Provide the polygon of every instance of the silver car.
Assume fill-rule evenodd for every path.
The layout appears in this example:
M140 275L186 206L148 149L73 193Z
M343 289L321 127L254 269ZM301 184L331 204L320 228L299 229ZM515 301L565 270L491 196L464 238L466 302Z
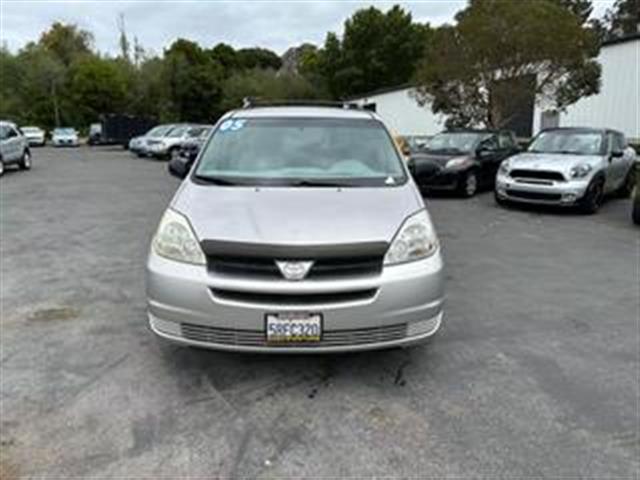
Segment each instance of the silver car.
M162 124L154 127L143 135L132 138L128 145L128 149L133 153L140 157L146 156L148 154L147 149L147 142L152 139L158 139L163 137L172 130L176 126L173 124Z
M587 213L596 213L606 195L617 193L623 196L628 196L633 188L633 176L632 167L635 161L635 152L627 143L623 134L613 130L578 128L561 128L542 131L533 141L527 151L502 162L497 174L495 194L497 203L513 202L567 206L577 206Z
M229 112L219 121L192 167L183 156L169 162L172 173L185 178L162 218L151 244L146 270L149 324L157 335L179 343L215 349L260 352L330 352L364 350L416 344L436 333L443 319L444 277L439 241L426 207L386 127L376 114L362 110L323 107L263 106Z
M0 121L0 177L4 174L6 166L16 164L20 169L27 170L31 169L31 154L28 142L26 138L21 132L19 128L12 122Z
M159 159L169 159L175 157L180 150L181 144L190 137L191 130L196 129L200 130L200 127L195 125L179 124L173 128L162 136L148 138L146 142L146 150L147 154Z

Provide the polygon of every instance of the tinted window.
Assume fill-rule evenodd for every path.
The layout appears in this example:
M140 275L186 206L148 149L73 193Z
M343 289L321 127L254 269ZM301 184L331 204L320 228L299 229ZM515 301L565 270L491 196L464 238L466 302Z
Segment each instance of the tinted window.
M512 149L516 146L515 141L512 134L509 132L500 132L498 136L498 141L500 149Z
M271 118L249 119L235 118L222 122L208 144L196 171L196 176L211 177L230 177L248 184L269 184L284 185L311 180L334 181L344 186L397 184L405 181L404 169L391 138L381 124L374 120L313 119L289 118Z
M493 135L483 140L480 144L481 147L491 150L498 150L500 147L499 142L497 136Z
M172 137L174 138L183 136L187 131L189 127L184 126L182 127L177 127L172 130L168 133L165 135L168 137Z
M435 136L426 143L425 150L433 152L456 153L467 153L473 151L473 150L480 140L486 137L486 133L474 132L445 132Z
M623 135L619 133L613 133L613 138L612 151L623 151L626 147L626 140L624 136L625 135Z

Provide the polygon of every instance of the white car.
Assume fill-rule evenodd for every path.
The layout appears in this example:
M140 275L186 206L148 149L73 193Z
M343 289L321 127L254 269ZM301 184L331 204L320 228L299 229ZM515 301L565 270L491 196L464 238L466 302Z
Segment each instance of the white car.
M52 137L52 141L53 145L57 147L62 146L79 146L79 142L78 135L77 131L73 128L57 128L53 130Z
M42 129L36 126L25 126L21 128L21 132L22 131L30 146L44 146L46 142L46 132Z

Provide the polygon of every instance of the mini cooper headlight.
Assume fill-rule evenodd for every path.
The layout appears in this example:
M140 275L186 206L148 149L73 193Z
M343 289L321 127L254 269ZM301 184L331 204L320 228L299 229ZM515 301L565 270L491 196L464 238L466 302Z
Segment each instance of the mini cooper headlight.
M206 265L206 260L204 254L201 249L197 239L186 217L173 210L168 208L162 218L155 236L152 242L152 247L156 254L166 258L181 262L199 265Z
M587 164L581 164L572 168L570 172L571 176L571 178L583 178L588 175L591 171L592 169L591 165Z
M384 260L384 265L391 265L423 259L432 255L437 251L439 243L436 233L430 218L426 210L421 210L406 219L393 240Z

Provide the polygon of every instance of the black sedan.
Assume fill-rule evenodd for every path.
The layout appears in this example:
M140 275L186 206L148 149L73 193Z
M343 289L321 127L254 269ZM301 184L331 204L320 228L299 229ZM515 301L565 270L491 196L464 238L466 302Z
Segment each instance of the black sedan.
M410 155L409 167L419 188L425 192L443 190L454 191L465 197L472 197L480 188L493 188L497 171L501 162L508 157L518 152L519 148L514 133L506 130L454 130L440 133L429 140L421 152Z

